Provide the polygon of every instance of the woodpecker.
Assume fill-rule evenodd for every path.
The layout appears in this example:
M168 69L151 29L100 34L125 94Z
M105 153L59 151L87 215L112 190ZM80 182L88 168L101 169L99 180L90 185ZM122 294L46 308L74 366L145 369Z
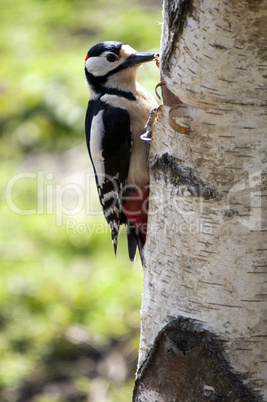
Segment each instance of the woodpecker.
M151 110L157 106L154 99L136 80L138 67L143 63L154 60L158 55L153 53L139 53L127 44L120 42L109 41L96 44L88 52L85 58L85 76L90 95L85 121L85 127L87 147L94 171L98 194L105 218L110 227L115 254L117 253L118 236L120 225L126 224L129 258L133 261L135 257L137 245L141 254L146 238L147 214L149 190L149 178L147 162L148 156L147 142L141 140L140 136L142 135Z

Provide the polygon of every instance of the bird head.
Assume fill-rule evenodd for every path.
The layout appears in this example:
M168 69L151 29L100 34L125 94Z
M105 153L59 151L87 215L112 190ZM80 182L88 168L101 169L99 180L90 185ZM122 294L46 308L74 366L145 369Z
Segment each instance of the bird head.
M95 45L89 50L85 58L85 70L86 80L89 88L95 92L100 92L103 86L119 88L122 84L135 82L138 67L143 63L154 60L158 55L154 53L143 53L137 52L127 44L120 42L106 41L108 42L102 42Z

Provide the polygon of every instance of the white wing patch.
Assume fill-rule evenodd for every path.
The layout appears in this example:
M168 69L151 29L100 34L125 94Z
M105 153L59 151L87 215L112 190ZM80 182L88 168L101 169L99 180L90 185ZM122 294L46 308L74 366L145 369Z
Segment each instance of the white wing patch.
M104 134L103 115L104 109L97 114L97 115L93 117L91 127L90 150L91 155L92 159L97 175L98 180L98 184L102 187L105 180L105 170L104 159L102 155L102 141Z

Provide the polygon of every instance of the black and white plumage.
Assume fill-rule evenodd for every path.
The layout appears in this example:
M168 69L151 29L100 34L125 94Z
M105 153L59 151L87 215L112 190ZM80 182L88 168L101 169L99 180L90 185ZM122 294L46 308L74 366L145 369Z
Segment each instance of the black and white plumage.
M147 194L142 197L148 196L148 191L144 190L149 182L147 163L148 152L146 143L140 139L151 110L157 105L150 94L136 82L137 68L144 62L151 61L157 56L153 53L139 53L126 44L119 42L102 42L92 47L87 54L85 61L85 70L86 80L90 93L90 99L87 110L85 124L87 146L94 170L98 192L104 215L110 227L114 249L116 254L119 229L121 224L126 224L127 230L129 257L134 260L137 244L141 250L145 240L145 233L140 223L147 220L147 210L145 219L140 202L136 203L134 199L128 194Z

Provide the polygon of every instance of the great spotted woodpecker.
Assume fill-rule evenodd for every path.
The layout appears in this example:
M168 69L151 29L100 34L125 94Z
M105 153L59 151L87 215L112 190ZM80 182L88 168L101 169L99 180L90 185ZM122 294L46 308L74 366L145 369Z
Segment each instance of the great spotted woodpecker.
M147 143L140 139L151 111L157 104L151 95L141 86L136 82L137 69L142 63L154 60L159 55L152 53L138 53L128 45L120 42L102 42L92 47L88 52L85 59L85 69L86 83L90 92L90 99L88 105L85 122L85 126L87 145L94 171L100 201L105 218L110 227L114 249L116 255L119 229L121 224L126 224L129 258L134 261L137 244L140 253L146 240L147 215L149 188L149 178L147 162L148 154Z

